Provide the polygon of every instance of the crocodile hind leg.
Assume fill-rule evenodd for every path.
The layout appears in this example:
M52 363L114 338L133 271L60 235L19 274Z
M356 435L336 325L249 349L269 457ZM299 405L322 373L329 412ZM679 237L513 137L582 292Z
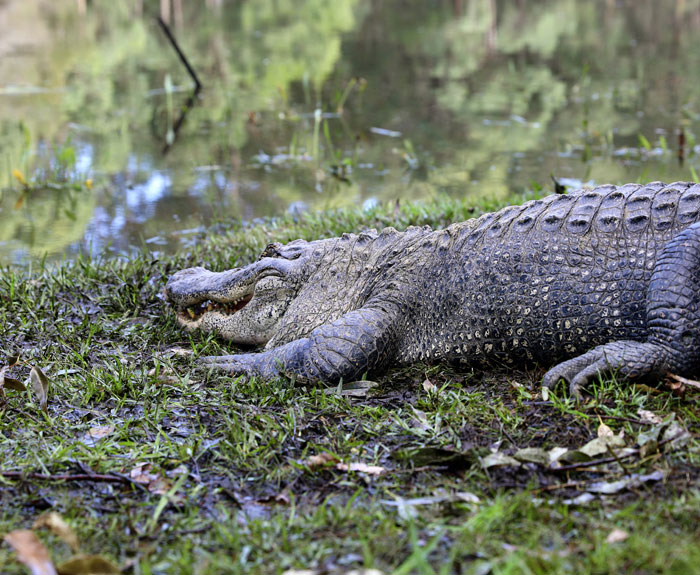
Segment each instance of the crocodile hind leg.
M647 321L648 337L645 342L627 341L615 341L597 347L584 354L557 365L545 374L542 385L551 389L562 379L569 383L571 396L580 397L580 389L600 375L612 374L629 380L659 378L670 372L689 377L700 371L700 223L696 223L679 233L665 246L654 267L647 296Z

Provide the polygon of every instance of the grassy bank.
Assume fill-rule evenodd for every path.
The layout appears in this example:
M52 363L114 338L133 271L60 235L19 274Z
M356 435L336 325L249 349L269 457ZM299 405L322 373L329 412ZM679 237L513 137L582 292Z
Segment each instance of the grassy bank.
M168 275L182 267L202 264L217 270L253 260L268 242L317 238L369 227L424 225L442 226L492 207L447 202L431 206L396 206L283 219L252 227L228 226L200 239L191 252L157 259L145 254L126 260L82 260L32 272L7 269L0 274L1 348L21 360L5 376L24 381L33 365L42 369L50 383L46 413L32 392L7 389L0 408L0 533L26 528L46 512L58 512L76 533L81 553L98 554L131 573L275 573L290 569L310 569L317 574L373 567L387 573L700 573L700 441L700 406L697 393L682 397L667 391L601 381L586 404L574 405L560 392L544 401L538 396L541 371L481 374L424 365L390 372L375 383L354 389L290 388L283 383L246 382L193 368L195 355L225 353L226 346L202 334L187 335L178 329L160 294ZM58 564L75 552L54 531L36 530ZM0 548L2 573L27 573L7 543Z

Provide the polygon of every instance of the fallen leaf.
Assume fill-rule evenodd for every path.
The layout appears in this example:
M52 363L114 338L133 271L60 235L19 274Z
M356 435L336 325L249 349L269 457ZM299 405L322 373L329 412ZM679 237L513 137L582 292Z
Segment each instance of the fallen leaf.
M380 503L389 506L397 507L402 506L419 506L432 505L448 501L452 499L451 495L445 494L429 496L410 498L406 499L398 497L393 500L381 500Z
M150 377L156 377L157 383L165 385L172 385L177 384L180 380L173 370L169 368L165 368L157 370L156 368L152 368L146 373Z
M38 399L42 410L47 413L48 411L47 405L48 401L49 381L45 374L36 366L31 366L30 379L33 391Z
M174 478L178 477L183 474L189 474L189 468L185 464L181 464L176 467L170 470L166 471L166 476L171 477L169 478Z
M63 540L71 548L74 553L78 551L79 547L79 542L77 537L72 529L57 512L53 512L41 515L37 518L32 525L32 529L38 529L43 527L47 528L53 533Z
M637 414L643 422L655 424L657 425L662 423L663 419L658 415L650 411L641 408L637 410Z
M550 462L550 456L548 452L540 448L524 448L517 451L513 456L517 460L523 462L535 463L541 465L548 465Z
M338 462L338 457L329 453L325 452L320 454L310 456L300 463L311 469L328 465L329 464Z
M592 501L596 499L596 496L590 493L585 492L572 499L565 499L560 502L566 505L572 505L581 506L586 505Z
M413 429L423 431L427 431L432 428L427 418L427 414L422 410L413 407L413 411L415 416L411 421L411 425Z
M115 425L107 425L105 426L97 426L90 428L81 440L83 444L89 447L95 446L102 439L113 432L115 429Z
M687 386L696 390L700 390L700 382L698 381L685 378L676 374L668 373L664 382L665 385L675 394L681 397L685 395Z
M608 495L615 494L625 489L633 489L645 483L659 481L665 478L665 473L661 471L656 471L646 475L633 474L621 480L610 482L594 482L587 486L586 490L593 493L599 493Z
M414 467L423 467L428 466L441 467L445 467L452 471L457 471L469 468L477 462L483 450L479 449L472 449L462 452L442 448L432 447L422 447L424 448L399 450L393 453L392 458L404 462L408 462L412 463Z
M336 395L346 397L353 397L362 398L367 397L370 391L379 385L378 383L367 380L360 381L357 381L339 384L338 386L332 387L323 391L327 395Z
M590 461L593 458L580 450L568 450L557 458L557 463L564 463L568 464L581 463Z
M189 356L193 355L194 352L190 349L185 348L181 347L176 347L166 350L166 353L177 356Z
M425 379L422 384L423 389L428 393L436 393L438 389L436 385L432 383L429 379Z
M591 458L604 454L608 454L611 448L625 447L622 430L619 435L602 435L590 441L578 450L579 452L584 454Z
M172 485L172 482L157 473L151 473L152 465L149 463L140 463L130 472L129 477L135 482L145 485L149 492L161 495L166 494Z
M454 494L457 500L469 503L480 503L480 498L476 495L470 492L458 492Z
M20 381L16 379L10 377L4 376L2 381L0 384L3 388L21 392L26 391L25 385Z
M27 566L31 571L32 575L57 575L56 570L50 558L49 552L43 544L37 537L35 533L29 530L16 530L5 535L4 540L12 547L16 554L19 561Z
M691 438L690 433L678 422L672 417L669 421L668 425L662 435L662 440L667 442L664 448L669 449L672 447L676 448L684 446Z
M4 389L12 389L18 391L25 391L25 387L20 381L10 377L7 377L5 374L8 368L14 364L9 364L11 365L0 367L0 393L4 387Z
M633 385L634 390L648 394L654 396L658 395L662 393L658 388L652 387L648 385L639 383Z
M639 433L637 437L637 443L640 448L640 456L644 458L657 452L658 450L658 442L659 436L664 426L662 423Z
M629 479L624 479L612 482L597 482L590 484L587 488L588 491L594 493L599 493L608 495L617 493L625 489L629 486Z
M491 467L508 466L514 466L518 467L522 464L517 459L501 452L495 452L483 457L480 462L483 469L487 469Z
M606 542L611 544L620 542L624 541L629 537L629 533L621 529L615 528L609 534L606 539Z
M120 569L107 559L99 555L77 555L60 564L57 568L59 575L119 575Z
M598 437L611 437L615 435L611 428L605 424L601 422L597 430L597 433Z
M386 473L386 468L379 466L368 465L363 463L351 463L349 464L339 463L334 467L341 471L352 471L365 473L377 476Z
M397 507L410 506L419 506L432 505L445 502L456 502L479 503L480 499L474 494L467 492L459 492L454 494L446 493L442 493L431 496L418 497L406 499L399 497L392 500L381 500L380 503L389 506Z
M548 454L549 460L549 464L551 465L558 461L562 456L568 452L568 449L563 447L554 447L549 450Z
M290 503L289 490L286 488L281 491L273 495L268 496L257 499L257 503L268 504L276 504L287 505Z
M534 399L534 396L528 391L524 385L520 383L515 381L509 380L508 383L510 386L512 388L519 394L521 398L525 399L530 400Z

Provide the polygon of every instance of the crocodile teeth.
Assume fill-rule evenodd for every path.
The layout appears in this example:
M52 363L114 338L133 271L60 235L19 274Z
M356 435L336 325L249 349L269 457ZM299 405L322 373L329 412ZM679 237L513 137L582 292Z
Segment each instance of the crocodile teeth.
M229 302L219 302L208 300L187 308L181 311L185 316L189 316L190 319L195 320L205 313L215 311L231 314L238 312L249 303L254 294L250 294Z

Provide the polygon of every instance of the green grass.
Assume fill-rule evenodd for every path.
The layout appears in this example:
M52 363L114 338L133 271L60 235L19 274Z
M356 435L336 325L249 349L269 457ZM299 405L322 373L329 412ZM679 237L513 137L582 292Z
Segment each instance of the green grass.
M325 389L236 379L195 369L191 355L224 353L225 345L206 335L180 332L160 293L168 276L177 269L194 264L220 269L252 260L268 242L316 238L369 227L449 224L493 207L446 201L432 206L414 205L308 215L297 222L289 216L254 227L223 226L200 241L194 251L156 260L145 254L131 259L85 259L33 271L6 269L0 275L0 342L6 353L43 368L52 383L46 415L29 392L6 391L0 414L0 471L24 473L0 481L0 533L28 527L45 511L58 511L77 533L84 552L101 554L135 573L272 573L305 568L331 574L371 566L387 573L700 573L700 456L698 395L684 398L608 380L594 386L587 402L576 406L560 390L546 403L538 399L540 372L471 373L428 365L389 372L365 398L346 397ZM525 447L580 447L595 437L601 420L633 446L648 425L640 423L639 408L664 416L672 415L691 435L684 445L591 468L557 472L534 465L482 469L477 458L495 449L510 455ZM571 501L595 482L609 482L662 470L665 478L577 505ZM46 481L28 474L117 474L128 477L140 466L153 477L151 484ZM310 456L327 453L341 462L383 466L387 472L378 476L310 464ZM7 544L1 544L0 559L3 574L27 573ZM39 531L57 563L67 558L71 551L54 535ZM113 425L112 431L94 443L85 438L90 428ZM8 370L8 376L25 379L30 367L21 364ZM615 528L629 536L616 544L605 541ZM427 392L421 384L428 378L436 388Z

